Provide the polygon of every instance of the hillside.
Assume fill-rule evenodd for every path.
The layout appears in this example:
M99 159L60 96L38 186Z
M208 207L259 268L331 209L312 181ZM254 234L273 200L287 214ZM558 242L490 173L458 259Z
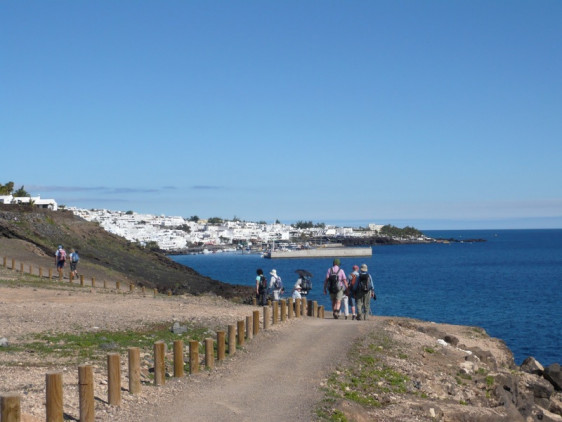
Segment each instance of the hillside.
M120 237L107 232L95 223L85 221L69 211L56 211L32 209L28 207L10 206L0 206L0 256L4 256L28 263L54 268L54 254L58 245L62 245L69 251L72 247L80 253L79 272L85 276L130 283L149 288L156 288L162 292L171 290L173 294L187 293L197 295L207 293L212 293L227 298L248 301L254 291L250 287L228 284L228 280L221 282L202 275L192 269L179 264L162 254L147 250Z

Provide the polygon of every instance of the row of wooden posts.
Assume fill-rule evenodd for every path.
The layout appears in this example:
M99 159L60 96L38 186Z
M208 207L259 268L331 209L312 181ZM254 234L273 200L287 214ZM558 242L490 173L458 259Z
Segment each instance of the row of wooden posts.
M10 258L3 257L3 268L10 269L17 271L15 259L11 258L11 265L9 265ZM57 272L56 278L53 275L53 269L49 268L46 275L49 280L58 279L59 281L63 281L63 272ZM85 287L85 279L84 275L80 275L76 280L78 283L78 279L81 287ZM44 278L43 267L38 267L38 274L39 278ZM120 281L115 281L115 290L122 291ZM21 261L19 271L23 274L25 271L26 265ZM97 288L95 277L91 277L91 282L90 286L93 288ZM70 284L73 284L75 279L71 271L68 276ZM34 268L31 264L27 267L30 275L34 275ZM135 285L131 282L128 286L128 290L132 293L135 289ZM104 289L108 289L109 288L107 280L103 280L102 284ZM141 293L146 295L146 290L145 286L141 286ZM153 290L154 297L158 295L158 291L155 287ZM171 290L168 290L166 295L171 296Z
M216 340L216 361L225 360L228 343L228 355L234 355L238 346L243 346L245 342L258 334L260 330L260 310L255 310L252 314L234 324L228 326L227 332L223 330L217 331ZM324 306L318 306L316 301L309 303L306 298L294 300L291 298L263 306L262 330L268 330L270 326L294 317L297 318L305 316L324 318ZM95 421L94 402L94 382L93 367L89 365L78 365L79 418L80 422L91 422ZM46 374L46 422L63 422L63 387L62 372L51 372ZM107 358L107 379L108 391L107 404L118 407L121 403L121 356L117 353L108 353ZM17 394L0 395L0 422L21 422L21 396ZM129 394L140 394L142 385L141 380L140 351L139 347L130 347L128 351ZM166 384L166 366L165 362L166 344L162 341L156 341L153 346L154 362L154 385L159 386ZM183 340L175 340L173 344L173 377L185 377L184 344ZM200 372L199 344L198 340L189 340L189 374L196 374ZM210 370L215 369L215 340L207 337L204 341L204 367ZM4 268L6 262L4 257Z

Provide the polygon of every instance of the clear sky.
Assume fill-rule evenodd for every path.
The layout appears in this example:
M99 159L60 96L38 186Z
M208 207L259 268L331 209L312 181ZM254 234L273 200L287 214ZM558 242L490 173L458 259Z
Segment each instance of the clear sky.
M562 0L444 1L357 0L203 1L0 1L0 8L0 183L13 181L33 195L55 199L62 205L157 214L290 222L299 220L347 224L370 222L431 229L462 228L562 228Z

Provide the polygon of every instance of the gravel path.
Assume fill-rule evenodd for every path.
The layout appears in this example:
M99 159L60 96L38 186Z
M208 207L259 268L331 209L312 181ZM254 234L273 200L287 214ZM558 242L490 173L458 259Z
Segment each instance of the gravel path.
M191 419L186 415L196 416L198 421L308 421L314 420L315 404L323 398L320 389L324 379L346 355L349 346L370 323L365 323L304 318L279 329L275 334L263 333L250 344L245 353L211 375L190 378L177 387L172 400L164 400L155 405L139 407L121 418L116 415L115 421L179 421Z

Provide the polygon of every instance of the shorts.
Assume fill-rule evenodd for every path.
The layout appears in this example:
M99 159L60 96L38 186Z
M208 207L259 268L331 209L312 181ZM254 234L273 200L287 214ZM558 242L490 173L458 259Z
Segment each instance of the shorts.
M336 293L330 293L330 297L332 301L341 301L344 295L344 294L343 290L340 290Z
M78 262L71 262L70 265L71 272L72 270L73 272L76 271L77 263Z
M62 269L64 267L65 263L65 261L63 260L59 260L61 261L57 261L57 269Z

